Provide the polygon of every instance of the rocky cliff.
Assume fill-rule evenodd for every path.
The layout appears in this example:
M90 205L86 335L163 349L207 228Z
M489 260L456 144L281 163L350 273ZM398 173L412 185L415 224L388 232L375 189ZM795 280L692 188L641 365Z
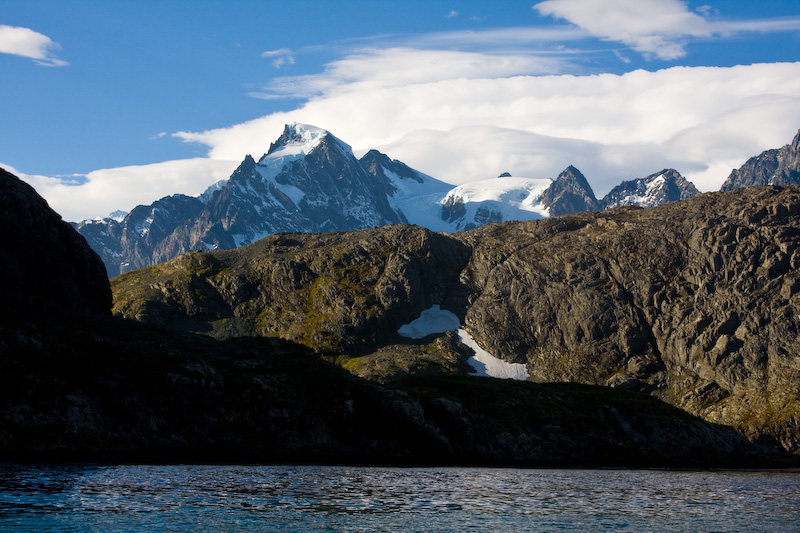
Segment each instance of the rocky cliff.
M173 257L176 252L184 251L182 247L175 247L171 235L188 221L197 217L203 212L204 204L198 198L177 194L160 199L149 206L137 206L120 221L113 218L94 220L87 220L74 224L77 231L85 237L104 262L109 277L113 277L123 272L150 265L155 261L163 261Z
M800 130L791 143L778 149L766 150L759 155L751 158L740 168L733 170L721 187L721 191L727 191L742 187L757 185L800 185Z
M127 274L113 280L116 293L115 312L122 316L175 329L207 333L219 338L247 335L276 336L302 344L319 352L357 351L378 346L403 324L409 322L430 305L447 300L457 290L459 273L467 264L469 249L458 241L416 226L398 225L355 232L319 234L279 234L242 248L210 254L200 253L187 254L168 262Z
M190 255L124 276L114 282L116 313L143 321L226 337L245 333L284 337L324 353L355 355L395 342L396 327L433 303L455 311L482 346L507 361L526 363L533 381L564 381L611 386L650 394L711 421L733 425L750 438L774 442L792 451L800 449L800 379L797 308L800 290L800 190L794 188L760 187L708 194L646 210L630 207L530 222L493 224L449 237L403 226L324 236L280 235L235 252Z
M464 319L477 340L506 359L526 363L533 380L595 383L647 392L709 420L733 425L750 437L774 439L790 450L800 450L800 403L797 390L800 378L797 307L800 302L800 189L755 187L728 193L713 193L647 210L629 208L531 223L489 226L461 237L475 250L465 275L473 297Z

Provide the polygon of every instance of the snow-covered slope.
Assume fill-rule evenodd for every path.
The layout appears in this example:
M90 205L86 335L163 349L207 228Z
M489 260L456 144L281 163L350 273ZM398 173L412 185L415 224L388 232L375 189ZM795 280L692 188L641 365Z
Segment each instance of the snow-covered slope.
M504 176L461 185L449 191L441 201L441 215L438 220L442 227L432 229L455 231L474 228L486 223L513 220L533 220L550 216L549 208L541 203L543 193L552 185L553 179L536 179L508 176Z

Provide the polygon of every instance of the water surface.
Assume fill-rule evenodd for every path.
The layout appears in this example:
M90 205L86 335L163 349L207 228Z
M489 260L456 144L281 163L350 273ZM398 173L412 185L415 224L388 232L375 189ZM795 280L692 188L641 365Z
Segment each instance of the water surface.
M417 468L306 466L69 465L65 466L0 465L0 530L27 531L132 531L152 530L182 532L202 530L225 531L322 531L569 531L602 530L641 531L800 531L800 472L697 472L642 470L562 470L470 468Z

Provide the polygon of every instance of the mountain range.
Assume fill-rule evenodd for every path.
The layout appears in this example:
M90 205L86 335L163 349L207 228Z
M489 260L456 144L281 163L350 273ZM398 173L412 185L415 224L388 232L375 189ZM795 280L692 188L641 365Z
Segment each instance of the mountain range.
M148 206L138 206L126 215L78 222L74 225L104 261L109 277L164 261L185 252L236 248L277 232L310 232L349 231L407 222L436 231L451 232L474 228L486 223L513 220L529 220L587 211L595 211L625 205L653 206L698 195L697 189L676 171L668 168L651 176L621 183L599 201L581 171L569 165L555 180L517 177L505 172L498 177L453 187L372 149L358 160L348 145L323 129L297 123L289 125L258 161L248 155L228 180L213 185L199 197L176 195L165 197Z

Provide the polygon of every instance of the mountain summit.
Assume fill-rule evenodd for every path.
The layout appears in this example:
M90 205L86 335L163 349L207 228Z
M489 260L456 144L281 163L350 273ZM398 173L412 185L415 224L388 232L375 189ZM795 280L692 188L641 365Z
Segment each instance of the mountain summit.
M247 157L221 190L212 194L205 211L184 237L184 246L189 249L233 248L253 242L278 231L318 232L359 229L405 221L388 205L387 196L390 189L388 182L369 175L354 156L350 147L326 131L312 126L294 123L286 126L281 136L257 162Z
M664 169L662 171L643 178L623 182L611 190L601 201L602 207L606 209L621 206L633 205L643 207L652 207L673 201L690 199L700 194L696 187L673 169Z
M766 150L759 155L751 158L739 169L733 170L722 186L720 191L728 191L738 188L754 185L785 185L800 184L800 129L791 143L777 149Z

